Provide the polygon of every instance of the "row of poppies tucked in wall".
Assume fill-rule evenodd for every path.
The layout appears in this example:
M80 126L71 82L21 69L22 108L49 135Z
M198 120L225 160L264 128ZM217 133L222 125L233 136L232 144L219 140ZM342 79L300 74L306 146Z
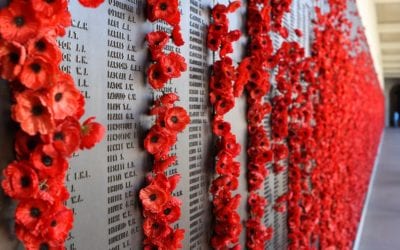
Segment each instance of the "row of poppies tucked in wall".
M352 24L347 18L347 0L328 0L329 12L323 12L317 7L313 31L314 37L311 56L307 56L299 43L288 39L290 31L302 37L301 30L289 30L283 24L283 16L291 11L292 0L248 0L247 4L246 33L248 37L247 55L239 62L234 62L229 56L233 51L232 43L243 35L237 30L229 31L229 18L242 6L240 1L213 5L207 39L207 48L218 53L219 60L214 62L209 83L209 98L213 112L212 130L217 138L217 154L215 160L215 171L217 175L210 188L213 207L213 231L209 246L215 249L263 249L274 234L273 229L262 223L267 204L271 203L276 212L288 212L288 249L350 249L354 239L383 124L383 97L369 52L365 48L366 40L361 28L355 37L350 37ZM28 249L62 249L73 222L73 213L63 205L69 195L64 184L68 163L67 158L79 149L91 148L103 138L104 128L91 117L81 124L78 120L84 115L84 101L71 76L59 70L62 54L56 43L56 37L63 36L71 21L66 0L42 1L14 0L0 11L0 76L7 80L12 91L12 117L19 127L15 140L16 159L3 172L2 186L6 194L18 201L15 217L17 236ZM147 176L148 184L140 192L144 220L143 227L145 249L180 249L185 230L171 227L180 218L181 201L171 195L179 180L179 175L166 176L164 171L176 161L176 156L170 154L170 148L176 141L176 135L184 130L191 119L185 109L174 104L179 98L176 94L166 93L154 102L149 114L156 117L155 123L146 136L144 146L154 160L153 171ZM187 68L184 57L176 53L165 53L165 47L171 40L176 47L185 44L180 29L179 0L147 0L146 13L150 22L163 20L172 27L172 32L152 31L146 38L152 62L147 70L148 82L153 89L160 90L171 78L179 78ZM248 145L240 145L224 117L235 105L235 98L244 94L248 99ZM284 162L288 162L288 192L275 200L267 201L260 191L266 177L270 174L278 174L284 170ZM238 242L242 229L240 214L236 211L241 197L246 195L249 215L245 224L246 236L245 247ZM241 167L246 168L249 194L235 194ZM234 159L244 147L247 151L248 161L245 167ZM272 45L271 32L281 36L284 40L277 48ZM79 0L86 7L97 7L102 1ZM270 116L271 134L265 127L265 116ZM268 173L267 164L272 164L273 173Z

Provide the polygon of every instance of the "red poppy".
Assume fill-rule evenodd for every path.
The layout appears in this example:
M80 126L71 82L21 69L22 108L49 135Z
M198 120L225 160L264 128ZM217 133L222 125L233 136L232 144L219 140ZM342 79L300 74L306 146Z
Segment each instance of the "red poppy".
M144 222L143 223L143 231L145 235L150 238L152 243L158 246L164 246L165 244L164 240L172 231L172 229L167 223L157 219L158 218L145 218Z
M236 137L234 134L228 133L230 134L227 134L222 137L221 138L219 145L219 149L222 150L223 150L233 156L235 156L239 155L241 148L240 144L236 141Z
M46 58L46 60L50 61L57 65L61 62L62 58L62 53L56 42L55 38L53 35L47 34L47 35L39 37L37 37L28 41L27 46L27 50L29 55L34 57L37 56ZM47 2L45 1L39 0L41 1L39 2Z
M15 149L17 156L18 159L29 159L30 155L41 142L41 139L39 135L31 136L21 130L20 130L16 132L15 143Z
M229 134L231 130L231 126L230 123L224 121L219 117L215 117L212 123L213 133L218 136L223 136Z
M31 198L35 196L39 189L39 182L38 177L36 173L32 168L29 162L22 161L20 162L14 162L8 165L8 167L3 170L3 175L5 178L1 183L4 191L7 195L14 199L24 199Z
M38 22L35 17L34 12L29 5L23 0L13 0L7 7L0 10L0 24L1 22L0 31L1 37L6 40L21 43L25 43L29 39L35 35L40 28Z
M23 92L16 95L16 104L13 105L12 110L13 119L20 123L21 127L24 131L30 135L35 135L36 133L47 134L53 131L55 126L54 121L52 115L48 109L47 104L44 100L42 93L29 90Z
M152 22L153 22L159 19L163 20L172 26L174 26L179 25L180 21L180 13L178 7L178 0L149 0L147 1L148 7L147 5L148 15L148 19Z
M139 196L141 201L144 208L145 209L150 211L154 213L158 213L161 212L166 203L168 202L170 198L170 194L166 193L164 190L157 186L153 184L152 184L140 190L140 192Z
M168 108L165 114L164 120L166 128L176 132L180 132L184 130L186 126L190 123L190 119L189 116L184 108L180 107L178 107Z
M177 221L180 218L181 214L181 210L180 208L182 203L178 198L172 197L163 207L161 212L158 215L160 220L169 223L173 223Z
M86 7L92 8L96 8L101 5L104 1L105 0L79 0L79 3Z
M105 128L99 123L92 121L96 118L95 117L91 117L84 121L81 128L81 136L80 149L88 149L92 148L95 144L99 142L103 139L105 132Z
M17 77L21 71L26 59L26 52L25 47L15 42L0 42L0 77L6 80L11 81Z
M61 156L57 150L50 144L48 144L37 148L31 155L31 161L34 167L38 170L40 175L52 177L58 176L62 178L68 168L68 163L65 158Z
M156 125L151 128L149 133L147 135L144 142L145 149L150 153L154 155L155 154L164 155L162 154L167 154L170 149L171 146L175 143L176 139L170 132L169 130L160 126Z
M151 32L146 35L146 39L148 43L149 50L152 56L152 60L157 60L161 55L162 57L164 47L168 44L169 38L168 34L166 32L162 31L154 31L152 32Z
M168 76L164 70L160 63L155 63L150 66L147 72L148 77L148 81L152 88L156 89L160 89L163 88L170 78Z
M67 74L60 73L60 74L56 76L55 85L51 86L47 94L48 98L48 103L52 110L54 118L58 120L62 120L68 116L76 117L76 114L79 113L79 109L82 107L79 102L82 94L80 92L75 86L73 80L71 76Z
M239 176L240 174L240 163L234 161L231 155L223 151L220 151L218 155L218 159L216 163L216 173L223 175L231 174L235 176Z
M42 234L44 238L53 243L58 245L62 245L66 240L69 233L73 226L73 211L67 208L62 205L60 205L57 211L52 212L51 216L46 216L46 219L43 225L43 229Z
M24 65L20 74L19 78L22 84L31 89L36 90L40 88L46 87L50 87L53 83L53 76L56 70L57 65L55 65L43 57L35 56L37 57L28 57Z
M80 143L80 125L78 121L71 117L64 120L58 124L53 133L43 136L42 135L43 141L49 144L51 143L56 150L63 156L67 157L71 156L74 152L78 150Z
M42 225L43 227L43 222L47 217L49 215L50 209L49 203L45 202L47 201L39 200L28 199L26 200L21 200L16 209L15 217L16 223L20 224L27 228L32 234L36 236L40 234Z
M184 57L176 53L172 52L171 53L161 56L159 60L159 63L161 67L164 74L169 78L176 78L181 76L181 72L182 72L186 71L187 67Z

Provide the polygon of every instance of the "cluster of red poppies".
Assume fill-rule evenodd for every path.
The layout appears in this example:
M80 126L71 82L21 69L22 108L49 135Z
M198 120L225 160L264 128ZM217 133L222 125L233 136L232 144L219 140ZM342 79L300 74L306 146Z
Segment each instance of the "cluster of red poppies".
M211 240L211 244L214 249L226 249L230 247L237 249L241 248L238 244L239 238L242 228L240 217L237 211L240 201L241 196L239 194L233 195L233 193L238 187L238 179L240 172L240 163L234 160L240 153L241 147L237 142L236 137L231 131L231 126L228 122L224 121L224 115L234 107L236 90L237 72L233 64L233 60L226 55L233 51L232 47L232 43L240 38L240 30L229 31L229 23L228 14L236 11L240 6L240 1L234 1L227 6L220 4L215 5L212 10L212 22L208 27L207 45L211 50L215 51L219 50L220 60L215 62L212 67L212 73L209 84L209 91L210 101L214 110L214 115L212 123L212 128L213 132L218 138L215 170L218 176L212 183L210 191L213 196L214 231Z
M64 184L68 163L67 158L79 149L91 148L104 136L104 128L90 118L81 125L78 120L84 115L84 97L75 86L72 77L59 69L59 65L62 59L62 51L57 47L56 36L65 34L65 28L70 25L71 19L66 0L37 2L21 0L15 0L0 11L0 76L9 82L12 93L12 119L18 123L20 129L16 135L15 149L17 160L10 164L3 172L5 178L2 182L2 187L7 195L19 201L15 214L17 236L24 244L27 249L63 249L64 242L73 225L73 212L63 204L69 197L69 193Z
M150 111L150 115L156 116L155 123L150 130L145 139L144 144L145 149L154 157L153 171L147 178L147 186L141 190L139 195L143 208L144 224L143 222L144 238L144 249L178 249L182 248L181 242L184 238L184 229L174 228L172 224L179 220L181 213L181 201L171 194L176 187L180 178L179 174L168 177L165 172L169 167L176 163L177 157L169 153L172 147L176 142L178 134L183 131L190 122L189 116L187 112L184 108L174 105L176 101L179 101L179 97L173 93L168 93L163 95L155 101L154 105ZM152 60L156 61L151 65L147 73L149 84L155 89L162 89L170 79L179 77L183 71L186 71L187 66L183 57L176 53L172 52L168 54L164 54L164 48L168 44L170 36L165 32L161 31L155 31L147 34L146 39L148 43L149 50ZM172 39L176 46L180 46L184 44L183 40L180 33L180 13L177 0L148 0L147 5L148 17L151 22L162 20L173 26Z
M184 229L173 229L172 224L180 218L181 212L181 202L178 198L171 196L180 178L179 173L168 178L163 172L176 162L176 155L169 155L170 148L176 143L178 133L182 132L189 123L190 119L186 111L181 107L175 107L174 104L179 99L177 95L171 93L163 95L160 99L155 101L155 105L151 110L150 114L156 116L156 123L150 130L145 139L144 144L146 150L154 156L153 175L148 176L148 185L140 191L140 199L143 206L143 211L144 221L143 228L145 236L144 244L146 249L176 249L182 248L181 243L184 237Z
M271 111L271 106L269 102L264 100L265 96L270 92L269 74L270 70L269 60L273 52L273 45L270 37L271 25L271 8L270 1L265 1L249 0L248 5L246 26L249 34L250 40L248 56L242 60L238 70L240 77L239 83L240 89L246 89L248 95L247 99L248 105L247 116L249 141L247 147L248 160L247 167L247 175L249 195L247 201L249 209L249 217L246 223L246 245L248 249L264 249L266 242L272 238L273 229L265 226L263 222L264 211L268 202L264 196L259 193L268 174L267 166L272 160L272 154L269 136L264 128L264 119Z
M169 35L163 31L154 31L147 34L146 38L152 58L154 62L149 68L148 72L147 72L149 84L155 89L160 89L164 87L167 82L173 78L177 78L181 76L181 73L187 70L187 65L184 58L180 55L178 53L172 52L168 54L164 53L163 50L168 43L169 39Z
M304 58L296 63L292 57L283 56L287 62L293 61L289 71L294 82L303 81L308 83L306 89L296 84L292 85L293 98L289 110L290 121L288 142L289 148L289 192L276 201L276 205L279 209L287 202L288 209L289 249L302 249L319 245L323 249L338 248L348 249L352 248L359 220L383 125L383 97L370 55L365 49L366 40L362 33L355 39L350 36L351 24L347 12L347 0L331 0L330 11L323 15L318 8L314 31L315 37L310 58ZM300 58L302 53L297 53ZM336 20L341 20L340 24Z
M284 39L288 38L289 33L287 28L283 25L283 18L285 14L289 12L291 7L292 3L293 0L271 0L271 4L272 8L271 13L272 25L272 29L273 31L279 33Z
M181 15L179 9L179 4L178 0L147 0L147 17L149 21L154 22L158 20L161 20L172 26L172 30L171 35L173 42L178 46L183 46L184 42L181 32L180 23Z

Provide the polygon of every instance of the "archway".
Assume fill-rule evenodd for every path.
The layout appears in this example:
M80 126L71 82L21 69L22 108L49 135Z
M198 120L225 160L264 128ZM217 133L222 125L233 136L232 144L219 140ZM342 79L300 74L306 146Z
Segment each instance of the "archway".
M390 107L390 126L393 127L394 127L394 113L397 111L400 115L400 84L396 84L398 85L393 86L391 90L390 91L390 96L389 94L390 99L390 103L389 101Z

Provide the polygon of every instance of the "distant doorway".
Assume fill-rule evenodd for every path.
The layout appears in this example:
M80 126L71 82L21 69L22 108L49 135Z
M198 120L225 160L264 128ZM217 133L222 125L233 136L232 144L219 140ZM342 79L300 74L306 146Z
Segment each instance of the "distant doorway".
M396 111L400 114L400 84L393 86L391 90L390 91L390 126L393 127L395 126L394 117L394 115ZM400 120L398 124L400 127Z

